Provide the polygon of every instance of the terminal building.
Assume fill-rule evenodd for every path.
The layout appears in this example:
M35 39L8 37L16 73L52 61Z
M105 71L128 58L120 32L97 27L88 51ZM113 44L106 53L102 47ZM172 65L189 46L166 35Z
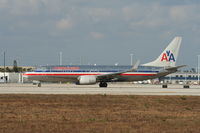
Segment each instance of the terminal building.
M199 78L198 77L198 73L192 72L178 72L176 73L170 74L164 77L160 78L160 81L163 81L164 83L175 84L186 84L197 85L198 83Z

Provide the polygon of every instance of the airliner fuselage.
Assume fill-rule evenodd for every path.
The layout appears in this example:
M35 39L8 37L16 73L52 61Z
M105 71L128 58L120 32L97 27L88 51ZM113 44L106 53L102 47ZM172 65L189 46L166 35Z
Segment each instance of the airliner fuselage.
M82 76L89 77L94 76L94 77L111 73L115 73L128 70L133 66L99 66L87 65L83 65L77 66L71 65L69 66L45 66L37 68L35 71L26 73L23 75L29 76L27 77L31 80L36 80L46 82L73 82L79 84L79 80L78 78ZM169 74L170 72L161 67L155 67L139 66L137 70L138 71L122 73L118 75L115 75L115 77L99 78L94 82L88 83L89 84L93 84L97 82L123 82L128 81L126 82L133 81L139 81L143 80L152 79Z

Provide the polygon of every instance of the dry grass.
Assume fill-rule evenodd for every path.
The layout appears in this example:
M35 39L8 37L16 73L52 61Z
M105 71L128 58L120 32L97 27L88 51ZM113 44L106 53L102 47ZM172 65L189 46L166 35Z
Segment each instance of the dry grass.
M119 96L97 95L0 95L0 132L3 133L43 133L79 132L100 133L108 132L119 133L173 133L200 133L200 97L178 96Z

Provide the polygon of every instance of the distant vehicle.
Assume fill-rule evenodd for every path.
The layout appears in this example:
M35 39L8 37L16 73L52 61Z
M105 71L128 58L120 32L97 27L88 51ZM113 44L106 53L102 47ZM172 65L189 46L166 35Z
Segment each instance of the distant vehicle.
M99 87L107 87L107 83L110 82L123 82L140 81L152 79L162 77L175 72L180 68L185 66L186 65L179 66L175 66L177 59L181 43L182 38L180 37L175 37L172 41L156 60L142 65L139 65L139 61L133 66L122 66L116 65L112 66L100 65L82 65L74 66L76 65L56 66L46 66L38 68L34 71L32 72L28 72L24 73L24 76L27 76L29 80L33 80L38 82L38 86L41 86L41 82L73 82L77 84L78 85L90 85L94 84L99 83Z

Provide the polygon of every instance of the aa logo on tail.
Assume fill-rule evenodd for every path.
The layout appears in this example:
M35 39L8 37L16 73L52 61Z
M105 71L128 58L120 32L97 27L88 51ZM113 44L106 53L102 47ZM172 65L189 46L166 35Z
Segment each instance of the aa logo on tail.
M171 61L175 62L174 54L172 53L170 52L172 51L166 51L166 53L163 53L161 60L162 61L170 62Z

